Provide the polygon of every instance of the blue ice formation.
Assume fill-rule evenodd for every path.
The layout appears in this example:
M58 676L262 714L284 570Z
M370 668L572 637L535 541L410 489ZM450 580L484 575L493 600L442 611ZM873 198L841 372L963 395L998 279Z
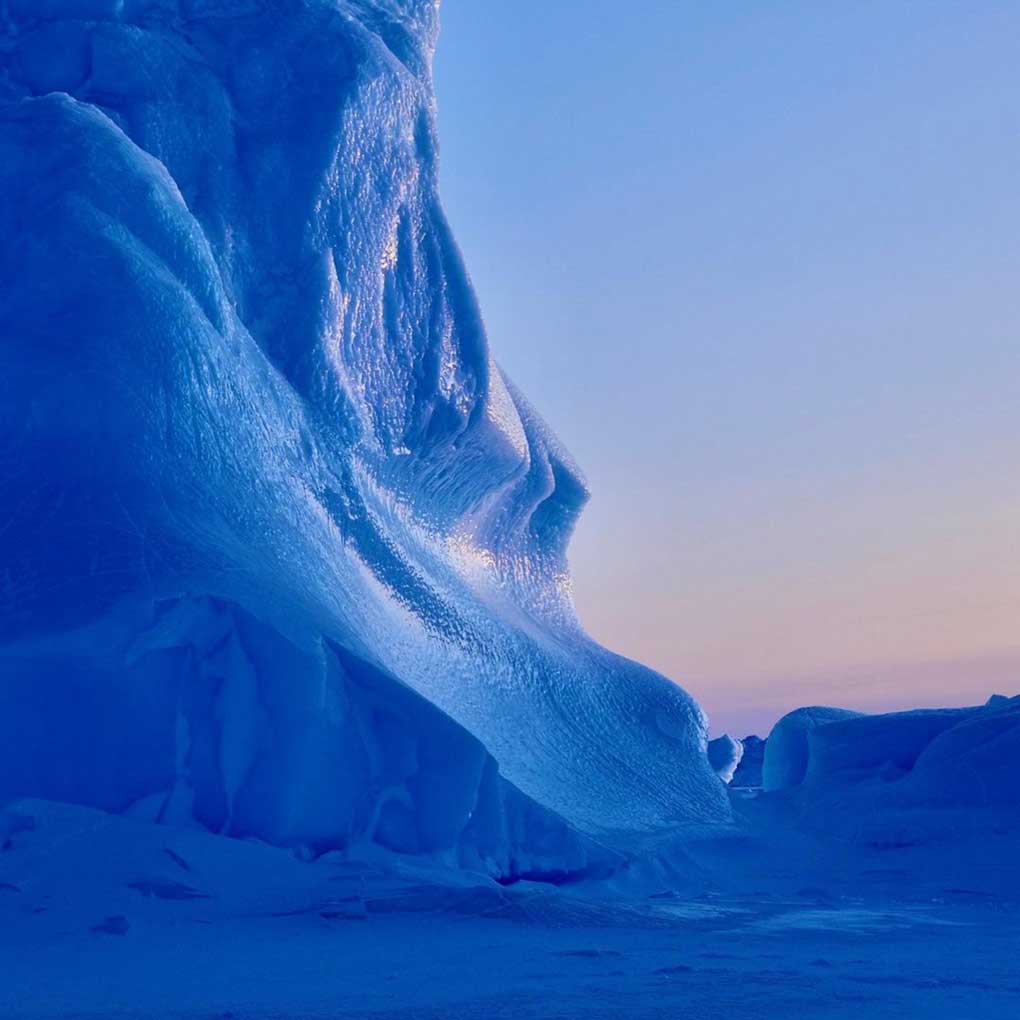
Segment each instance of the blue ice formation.
M710 741L707 746L707 751L709 762L715 772L722 781L727 784L731 783L743 756L744 748L741 741L726 734Z
M762 785L762 772L766 741L756 735L752 734L740 739L742 751L740 760L729 785L737 789L760 789Z
M762 786L765 791L779 790L796 786L803 782L808 771L810 757L809 738L814 730L829 723L860 717L862 713L844 709L824 706L809 706L794 710L784 716L775 724L766 741L762 770Z
M983 826L996 833L1017 828L1016 810L1020 803L1020 697L993 696L984 706L918 710L869 715L832 708L801 708L778 721L766 742L763 774L765 790L790 797L801 806L812 827L843 836L880 836L884 832L906 832L909 843L968 833Z
M697 705L673 683L598 646L584 634L574 614L565 550L587 488L568 454L493 360L474 295L438 198L431 58L439 12L429 0L0 0L0 677L0 798L22 794L75 801L320 848L368 838L399 849L482 858L494 872L581 868L590 836L620 842L728 817L725 793L706 760L705 722Z

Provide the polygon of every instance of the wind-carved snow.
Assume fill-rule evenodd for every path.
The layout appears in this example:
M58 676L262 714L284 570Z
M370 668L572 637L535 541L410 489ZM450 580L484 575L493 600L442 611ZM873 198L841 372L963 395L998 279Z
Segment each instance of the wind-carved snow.
M708 764L703 714L676 685L590 642L575 619L565 548L588 491L570 457L494 361L470 283L439 202L430 64L438 10L426 0L293 0L275 5L208 0L8 0L0 5L0 282L0 475L4 529L0 537L0 797L23 794L198 818L211 828L321 846L374 837L393 847L483 858L491 870L572 869L591 851L575 829L618 840L728 817L726 794ZM382 732L344 658L390 700L415 754L444 743L460 749L451 760L384 761L401 748Z

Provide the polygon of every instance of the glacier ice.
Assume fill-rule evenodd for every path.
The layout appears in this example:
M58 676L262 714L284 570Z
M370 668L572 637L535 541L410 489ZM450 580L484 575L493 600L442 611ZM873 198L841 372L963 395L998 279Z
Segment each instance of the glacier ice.
M508 870L574 868L589 851L580 830L606 842L729 817L728 801L707 760L705 721L696 703L663 677L606 651L584 635L573 608L565 549L587 487L567 453L493 359L467 274L439 202L430 64L438 6L423 0L0 0L0 340L4 370L0 379L0 797L28 794L199 820L213 828L323 846L374 833L391 845L477 856Z

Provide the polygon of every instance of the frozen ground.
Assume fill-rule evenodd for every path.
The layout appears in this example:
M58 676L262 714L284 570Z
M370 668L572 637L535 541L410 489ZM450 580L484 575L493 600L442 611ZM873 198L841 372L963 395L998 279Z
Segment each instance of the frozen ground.
M752 817L765 839L725 832L687 848L681 879L637 868L613 880L567 888L525 883L503 887L479 876L449 872L375 852L362 860L333 854L310 863L280 849L108 815L89 809L25 801L7 811L8 844L0 860L0 1016L15 1018L244 1018L747 1017L1010 1017L1020 1012L1020 913L1009 846L976 837L947 847L853 848L815 842Z

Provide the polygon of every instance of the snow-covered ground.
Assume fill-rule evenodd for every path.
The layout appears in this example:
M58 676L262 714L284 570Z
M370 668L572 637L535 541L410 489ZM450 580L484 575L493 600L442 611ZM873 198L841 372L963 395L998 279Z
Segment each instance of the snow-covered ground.
M329 854L313 862L274 847L108 815L85 808L26 801L7 809L0 875L0 1016L15 1018L420 1018L727 1017L932 1017L954 1019L1017 1015L1020 1010L1020 894L1016 881L1017 841L962 840L951 847L852 848L798 836L746 803L753 829L724 831L676 852L685 863L675 871L636 867L612 879L567 888L524 882L504 887L480 875L450 871L386 854Z

